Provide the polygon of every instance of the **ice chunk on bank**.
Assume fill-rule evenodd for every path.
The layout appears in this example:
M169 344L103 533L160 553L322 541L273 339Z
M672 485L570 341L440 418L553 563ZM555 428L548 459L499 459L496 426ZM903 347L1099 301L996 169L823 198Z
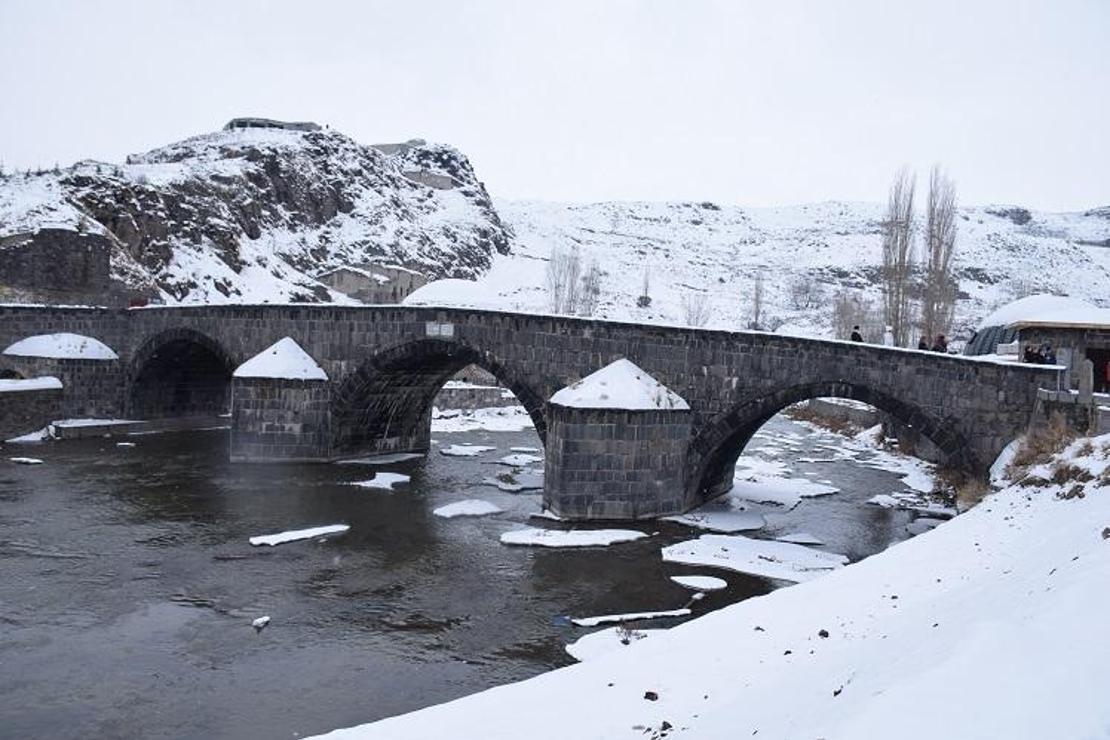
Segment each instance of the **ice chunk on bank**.
M720 535L708 534L697 539L662 548L663 561L716 567L768 578L793 582L807 581L841 567L849 561L845 555L829 553L790 543L749 538L742 535Z
M823 545L824 543L821 539L805 531L785 534L774 538L778 541L802 545Z
M440 449L441 454L448 456L463 457L474 457L497 448L491 446L459 444L441 448Z
M6 440L6 443L15 444L36 443L45 441L54 437L51 426L47 426L40 430L19 436Z
M576 530L566 531L528 527L528 528L507 532L501 535L500 541L507 545L533 546L561 548L604 546L632 541L647 537L645 533L636 530L614 529Z
M551 403L568 407L637 410L686 410L690 407L683 399L629 360L622 358L555 393L550 399Z
M57 333L31 336L11 344L3 351L3 355L14 356L59 359L105 360L115 360L119 357L110 347L95 338L71 333Z
M579 618L574 618L570 621L575 625L582 627L591 627L609 623L620 623L658 618L681 617L691 614L691 610L687 608L675 609L676 610L616 614Z
M671 576L670 580L686 588L700 592L721 590L727 587L727 581L718 577L710 576Z
M580 662L587 661L637 643L649 638L652 634L663 630L628 630L617 627L612 627L585 635L576 641L565 646L566 652Z
M350 482L349 485L360 487L387 490L392 490L397 484L409 482L411 478L407 475L390 472L378 472L373 479Z
M866 502L884 508L896 508L941 517L949 518L958 514L955 508L947 504L936 501L920 493L904 492L896 492L889 494L878 494Z
M58 378L51 376L42 376L33 378L19 379L0 379L0 393L5 393L48 390L56 390L64 388L61 382Z
M469 411L433 409L431 430L436 433L449 433L474 431L515 432L534 428L534 421L523 406L477 408Z
M513 493L517 493L529 490L539 490L543 488L543 470L525 469L515 473L500 474L496 477L488 477L481 480L484 485L494 486L503 491Z
M239 378L266 378L300 380L327 380L328 376L310 355L302 349L296 341L289 337L285 337L245 362L234 371L233 376Z
M408 461L424 457L424 453L390 453L378 455L337 461L337 464L346 465L362 465L379 466Z
M440 507L433 510L433 514L445 518L484 516L504 512L501 508L490 502L478 499L467 499Z
M522 467L537 462L541 462L544 458L531 454L517 453L503 457L497 461L500 464L509 466Z
M947 520L930 517L919 517L906 525L905 529L910 534L915 536L935 528Z
M257 536L249 538L250 544L256 546L274 546L290 542L318 537L326 535L344 533L350 529L349 525L343 524L334 524L298 530L291 530L269 535Z

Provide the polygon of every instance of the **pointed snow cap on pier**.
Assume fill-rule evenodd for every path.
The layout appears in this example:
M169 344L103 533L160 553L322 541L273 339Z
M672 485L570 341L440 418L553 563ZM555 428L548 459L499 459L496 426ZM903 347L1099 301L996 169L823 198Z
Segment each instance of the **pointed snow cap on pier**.
M11 344L3 351L3 355L57 359L117 360L118 354L102 342L91 337L70 333L56 333L31 336Z
M687 402L629 360L622 358L555 393L550 399L551 403L567 407L631 410L689 410Z
M327 380L328 376L315 360L302 349L296 341L289 337L285 337L241 365L234 371L233 376L239 378L263 378L305 380Z

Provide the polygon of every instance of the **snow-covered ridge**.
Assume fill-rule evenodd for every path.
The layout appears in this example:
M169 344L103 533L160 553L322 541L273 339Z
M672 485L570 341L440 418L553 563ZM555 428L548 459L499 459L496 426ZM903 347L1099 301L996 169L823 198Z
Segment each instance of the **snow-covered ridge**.
M0 237L54 227L107 235L113 241L112 276L130 286L155 285L170 302L241 302L344 301L311 277L332 266L373 262L401 265L434 277L475 277L488 268L492 254L509 250L509 235L466 158L453 147L414 142L392 155L359 143L334 130L298 131L265 128L220 130L130 157L122 164L82 161L68 169L0 178ZM450 185L431 187L420 178Z

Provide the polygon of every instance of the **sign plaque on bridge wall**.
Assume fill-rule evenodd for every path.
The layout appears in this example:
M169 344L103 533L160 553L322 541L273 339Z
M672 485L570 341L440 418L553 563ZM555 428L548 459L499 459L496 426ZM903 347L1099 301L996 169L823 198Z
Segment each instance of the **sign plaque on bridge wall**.
M450 338L454 338L454 327L453 323L439 322L426 322L426 336L431 337Z

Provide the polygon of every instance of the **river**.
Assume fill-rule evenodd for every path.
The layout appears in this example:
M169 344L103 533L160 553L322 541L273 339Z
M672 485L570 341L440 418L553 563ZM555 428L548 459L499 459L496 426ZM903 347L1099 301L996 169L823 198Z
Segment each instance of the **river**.
M539 447L535 433L480 431L432 435L442 444L477 443L498 448L476 459L437 455L384 468L411 475L411 481L391 492L345 485L371 476L373 468L354 465L233 465L227 462L227 431L209 430L3 447L0 466L0 736L16 738L297 738L413 710L572 663L563 646L585 633L561 617L680 608L690 595L667 576L706 572L726 578L730 586L693 605L694 616L771 590L771 584L756 577L662 563L660 547L700 534L677 525L648 523L642 529L656 536L607 548L548 550L503 546L498 534L522 526L539 506L539 493L509 494L480 483L498 467L490 464L514 446ZM830 480L841 493L804 500L765 534L805 529L856 561L906 537L910 513L865 504L868 497L900 488L898 476L848 460L812 464L791 459L819 454L831 438L778 416L764 430L799 436L798 449L777 456L796 474ZM346 534L270 547L251 547L249 536L332 523L350 524ZM483 498L506 509L495 517L447 520L432 515L434 507L466 498ZM26 467L8 462L16 454L42 458L45 464ZM270 615L270 626L256 634L250 621Z

